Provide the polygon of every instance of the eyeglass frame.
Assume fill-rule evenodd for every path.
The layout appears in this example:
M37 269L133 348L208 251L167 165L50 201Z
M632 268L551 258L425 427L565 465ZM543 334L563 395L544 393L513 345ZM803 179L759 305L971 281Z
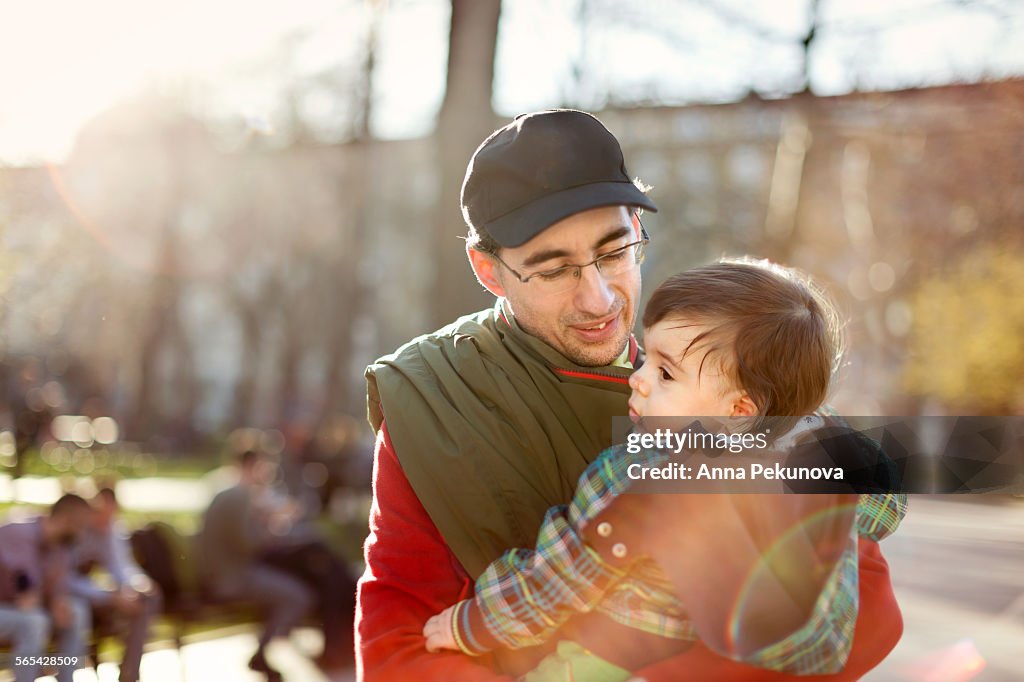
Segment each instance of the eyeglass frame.
M603 275L599 262L620 253L631 247L638 247L633 265L641 265L644 259L643 255L645 247L650 241L649 235L637 215L637 221L640 225L641 231L641 239L606 253L585 264L575 264L569 263L549 270L532 273L524 277L518 272L506 263L495 252L490 254L522 283L526 284L535 277L543 275L550 275L558 271L576 267L576 276L577 282L582 276L582 269L594 265L599 274Z

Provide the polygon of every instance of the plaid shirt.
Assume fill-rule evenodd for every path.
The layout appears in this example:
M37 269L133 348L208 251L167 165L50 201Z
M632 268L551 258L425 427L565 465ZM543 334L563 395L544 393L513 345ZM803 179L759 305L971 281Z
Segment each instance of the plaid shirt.
M667 461L666 454L648 449L632 455L621 445L606 450L583 472L571 505L550 508L542 524L535 549L514 549L506 553L477 578L475 599L459 602L453 616L454 637L463 651L474 656L499 646L515 648L543 643L574 613L596 610L622 624L665 637L694 641L698 637L683 605L674 594L671 584L653 560L639 560L626 574L602 561L596 552L584 543L579 531L632 483L626 473L630 465L657 466ZM736 660L763 668L800 675L841 671L851 648L858 607L858 536L877 542L896 530L906 511L906 494L861 495L847 546L828 578L806 623L783 640L743 656L729 655Z

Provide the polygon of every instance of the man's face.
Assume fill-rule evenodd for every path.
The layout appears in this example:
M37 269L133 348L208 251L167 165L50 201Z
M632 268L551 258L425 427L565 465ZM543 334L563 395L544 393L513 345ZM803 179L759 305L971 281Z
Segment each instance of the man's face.
M262 455L255 459L243 468L243 478L252 485L259 486L266 486L273 482L277 472L277 467L276 462L266 456Z
M600 366L612 363L625 348L636 317L641 285L640 267L636 266L608 279L593 266L584 267L574 287L552 296L533 280L523 283L499 263L495 271L517 321L526 331L550 345L576 364L584 366ZM549 227L522 246L503 249L500 254L502 260L524 277L568 264L583 264L640 239L626 206L596 208L573 215Z
M94 528L101 532L106 532L111 526L117 511L116 505L102 496L94 502L92 513L92 523Z

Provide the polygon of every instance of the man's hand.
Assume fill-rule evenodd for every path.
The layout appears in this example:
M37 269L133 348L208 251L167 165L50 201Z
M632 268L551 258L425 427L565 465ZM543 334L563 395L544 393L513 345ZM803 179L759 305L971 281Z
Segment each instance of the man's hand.
M429 652L434 653L447 649L458 650L459 648L455 641L454 632L454 623L455 605L449 607L440 613L429 618L423 628L423 635L426 639L426 648Z
M111 603L117 612L130 616L137 614L142 605L139 592L130 587L125 586L113 594Z
M148 596L151 596L155 594L155 585L149 577L140 573L132 576L128 581L128 586L137 593Z

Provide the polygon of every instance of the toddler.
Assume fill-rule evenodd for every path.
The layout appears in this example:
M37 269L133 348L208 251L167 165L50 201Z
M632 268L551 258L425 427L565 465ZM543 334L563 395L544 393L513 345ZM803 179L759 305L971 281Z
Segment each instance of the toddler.
M423 630L428 650L454 649L476 656L499 647L518 648L542 643L577 613L595 611L609 618L605 627L559 643L556 651L523 678L529 682L548 680L623 681L643 667L684 649L698 639L720 654L761 668L796 674L826 674L841 671L851 648L858 604L858 538L877 541L894 531L905 513L906 495L886 492L858 495L623 495L637 484L626 474L632 464L655 468L669 461L670 454L655 450L632 452L620 444L601 453L580 478L572 503L548 510L534 549L512 549L493 563L476 581L476 594L428 620ZM822 431L826 420L809 416L821 407L842 351L837 311L819 289L798 271L762 261L724 261L675 275L654 291L643 316L646 359L630 379L629 415L640 426L651 417L712 416L745 419L762 430L767 418L789 416L792 429L776 442L791 445ZM874 447L874 454L884 458L873 443L857 437L856 448Z

